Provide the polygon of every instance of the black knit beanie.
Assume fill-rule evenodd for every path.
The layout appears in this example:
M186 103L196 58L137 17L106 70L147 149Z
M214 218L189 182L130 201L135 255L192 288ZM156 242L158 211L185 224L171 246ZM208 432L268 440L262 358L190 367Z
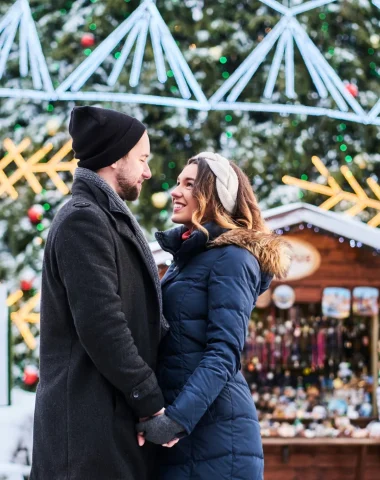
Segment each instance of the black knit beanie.
M135 118L113 110L87 106L76 107L72 110L69 128L69 132L73 140L73 149L75 153L75 157L80 160L77 166L86 168L94 171L109 166L127 154L139 141L146 129L144 125Z

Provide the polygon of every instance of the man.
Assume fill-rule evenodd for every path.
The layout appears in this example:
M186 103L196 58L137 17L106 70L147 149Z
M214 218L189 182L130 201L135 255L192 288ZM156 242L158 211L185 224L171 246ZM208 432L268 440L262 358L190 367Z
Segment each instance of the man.
M149 480L155 477L155 445L136 438L135 425L139 419L163 413L164 400L154 373L159 339L166 326L162 314L162 302L158 273L148 245L139 226L123 200L132 201L138 198L144 181L151 177L148 161L150 146L146 128L135 118L110 110L86 106L76 108L72 111L69 129L76 157L80 160L75 175L71 198L60 210L53 221L46 244L42 280L40 358L40 381L37 392L34 433L34 445L31 480Z

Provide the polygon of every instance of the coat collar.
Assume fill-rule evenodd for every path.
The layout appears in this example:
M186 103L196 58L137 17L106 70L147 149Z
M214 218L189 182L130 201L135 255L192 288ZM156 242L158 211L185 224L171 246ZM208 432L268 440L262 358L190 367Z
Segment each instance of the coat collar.
M97 186L86 180L82 178L75 178L73 183L72 190L72 194L75 198L75 196L93 197L102 209L108 211L122 214L128 218L128 215L126 211L118 206L115 202L113 202L111 197L108 196L106 192L101 189Z
M150 265L142 248L135 235L135 231L128 215L124 210L120 208L108 197L107 193L91 183L82 178L73 180L72 193L74 200L79 197L97 203L102 210L107 216L119 235L135 245L140 255L142 260L145 265L154 284L155 284L155 278Z
M187 229L185 226L177 227L164 232L157 232L155 235L158 242L163 250L167 251L173 255L174 259L180 266L187 262L190 258L207 249L209 243L213 241L227 230L210 221L202 226L208 231L209 237L207 238L206 234L199 230L194 230L187 240L182 240L182 235Z
M207 223L203 225L209 233L209 240L202 231L197 230L192 233L188 240L183 241L181 237L186 229L185 227L175 228L166 232L157 232L156 237L162 249L167 251L174 255L174 259L180 268L192 256L211 247L220 247L230 245L234 245L247 250L258 260L261 270L269 275L276 275L277 278L285 278L290 265L292 253L290 248L286 241L281 237L270 232L259 232L243 228L239 228L231 230L225 229L214 223Z

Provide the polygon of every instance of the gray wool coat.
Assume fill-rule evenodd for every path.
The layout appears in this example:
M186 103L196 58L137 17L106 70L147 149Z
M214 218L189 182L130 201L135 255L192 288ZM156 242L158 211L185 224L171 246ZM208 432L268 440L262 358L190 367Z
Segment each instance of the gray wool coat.
M154 373L160 336L160 319L158 295L150 267L134 235L128 215L110 206L108 195L88 180L75 179L72 198L60 210L53 221L46 244L43 271L41 307L40 374L35 411L34 444L31 480L150 480L154 478L156 447L148 443L142 448L137 445L135 425L138 418L152 415L164 406L164 401Z

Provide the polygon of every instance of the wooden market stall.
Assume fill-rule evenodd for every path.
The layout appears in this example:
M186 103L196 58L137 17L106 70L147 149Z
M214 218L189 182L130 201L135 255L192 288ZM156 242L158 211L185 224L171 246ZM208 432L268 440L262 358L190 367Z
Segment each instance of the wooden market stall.
M333 287L344 288L352 293L356 287L370 287L380 289L380 231L344 215L325 211L307 204L294 204L265 212L266 219L271 228L286 237L293 247L294 255L289 277L284 282L274 281L271 287L272 292L282 283L294 289L295 303L301 306L321 305L325 288ZM266 462L265 480L279 479L284 480L340 479L367 480L380 478L380 438L263 438ZM370 341L368 345L370 364L365 366L373 377L372 394L372 412L370 419L357 419L355 423L364 426L379 415L376 394L378 383L379 361L379 317L377 311L367 318ZM350 316L354 313L350 304Z
M283 435L273 435L273 427L262 428L265 457L265 480L312 480L316 479L337 480L372 480L380 478L380 438L366 433L364 427L378 417L377 390L379 366L379 331L378 298L376 294L380 289L380 230L366 225L345 215L326 211L308 204L298 203L267 210L264 216L270 228L288 240L293 250L292 265L287 279L283 281L274 280L268 293L259 298L251 332L251 343L242 362L244 371L261 417L281 425L298 422L298 427L290 426ZM320 413L322 408L317 406L303 417L299 412L291 412L291 416L274 405L268 408L274 397L269 388L283 390L289 379L288 390L295 392L301 389L306 397L309 383L321 398L323 389L329 392L331 404L335 406L332 389L313 386L313 381L324 374L343 390L345 379L339 379L338 365L342 365L358 377L356 383L368 402L351 406L350 429L362 427L356 437L346 438L342 428L338 436L335 424L330 428L331 438L311 438L310 422L322 426L324 412L338 416L334 410L332 414L326 403L321 418L314 417L314 412ZM163 252L155 242L152 249L162 275L171 261L171 255ZM284 360L285 347L279 347L281 341L289 334L284 325L292 324L292 346ZM292 347L299 341L296 337L306 339L303 345L306 357ZM336 332L335 343L327 345L327 338L331 331ZM326 343L321 353L317 351L322 340ZM262 402L262 392L266 392L267 402ZM292 376L296 379L297 385L291 383ZM368 292L376 296L366 298ZM312 323L305 321L310 316ZM283 292L281 286L288 290Z

